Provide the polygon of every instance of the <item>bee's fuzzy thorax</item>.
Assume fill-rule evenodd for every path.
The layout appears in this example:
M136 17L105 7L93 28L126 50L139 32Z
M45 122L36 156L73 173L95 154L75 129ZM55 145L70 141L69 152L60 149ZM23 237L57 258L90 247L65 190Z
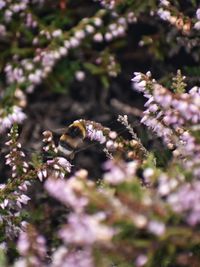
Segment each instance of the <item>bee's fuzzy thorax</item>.
M86 136L86 128L83 122L81 121L83 120L76 120L78 121L74 121L68 128L68 133L69 131L72 135L76 136L75 135L80 137L84 139Z

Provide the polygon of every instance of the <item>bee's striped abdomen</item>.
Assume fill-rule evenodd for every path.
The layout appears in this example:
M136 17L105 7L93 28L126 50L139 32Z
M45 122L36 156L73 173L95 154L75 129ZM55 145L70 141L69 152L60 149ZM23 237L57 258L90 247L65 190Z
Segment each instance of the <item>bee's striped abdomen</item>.
M84 126L81 122L82 121L76 121L67 128L65 133L61 136L59 141L58 150L67 157L69 157L73 156L75 150L83 141L86 135L86 130Z

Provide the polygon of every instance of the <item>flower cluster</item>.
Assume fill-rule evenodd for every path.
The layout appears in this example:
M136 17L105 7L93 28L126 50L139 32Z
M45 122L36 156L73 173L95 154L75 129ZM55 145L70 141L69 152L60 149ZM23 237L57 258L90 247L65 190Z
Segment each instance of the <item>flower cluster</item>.
M11 182L9 183L15 183L15 179L25 176L28 172L29 166L25 159L25 155L23 151L21 151L21 144L17 141L18 135L17 127L16 126L11 129L11 130L9 134L10 140L6 142L6 144L10 149L10 153L9 153L5 156L6 160L6 164L10 166L12 171L11 178ZM14 209L18 210L22 208L22 204L27 204L27 202L31 199L26 195L26 191L30 185L30 181L24 180L20 184L18 180L16 184L17 186L10 196L6 195L7 189L7 185L5 184L1 184L1 196L3 197L2 201L0 205L2 209Z
M41 35L45 35L49 41L53 39L54 42L63 43L56 49L44 49L37 47L35 55L33 59L24 59L16 63L18 67L8 64L5 68L6 75L8 84L11 84L15 82L19 85L25 82L29 84L28 91L33 91L34 87L41 83L43 79L47 78L47 77L52 70L54 66L62 57L66 57L70 49L74 49L80 45L83 39L85 39L88 35L92 34L96 31L96 27L100 27L103 22L101 18L106 13L102 11L97 13L97 15L93 18L87 19L83 19L75 29L73 29L73 32L63 33L61 29L54 30L52 33L43 31L40 32L40 36ZM39 39L39 35L37 41L36 37L33 41L33 43L38 45ZM52 46L50 42L49 47Z
M200 101L199 88L194 86L188 93L174 93L160 85L154 79L153 80L148 72L146 75L139 73L135 73L135 77L131 80L134 82L134 87L141 92L143 92L145 97L149 99L145 105L147 108L141 121L143 123L152 130L160 137L162 137L168 148L173 149L174 156L181 159L185 158L186 160L182 162L183 166L193 173L197 178L199 175L199 168L198 159L200 147L192 133L193 130L186 127L191 124L198 124L200 119L199 114L200 107L199 105ZM182 82L180 84L182 87Z
M134 177L135 176L138 165L136 161L128 162L129 163L119 162L114 162L113 160L109 160L104 164L104 168L107 172L104 175L104 179L107 183L115 185L122 183L126 181L132 180Z
M106 219L106 214L102 213L96 213L95 215L77 214L70 214L68 217L68 224L61 229L59 233L59 235L66 244L72 244L79 245L90 246L95 243L108 243L112 238L115 232L111 227L106 226L102 224L102 221Z
M11 126L15 123L19 124L23 122L26 118L26 116L22 110L22 108L18 106L15 106L11 107L9 112L7 113L6 114L5 110L0 108L0 133L4 132L7 129L11 128Z
M27 173L28 165L28 164L25 160L25 155L23 151L21 151L21 143L17 142L18 134L17 126L16 126L12 128L8 136L11 138L10 140L6 142L6 144L10 149L10 153L9 153L5 156L6 160L6 164L10 166L12 169L12 178L14 178L19 175L21 175L25 173Z
M62 267L65 262L71 267L75 262L79 267L96 266L96 260L102 264L101 258L113 264L117 264L117 261L123 262L125 257L127 264L133 263L137 266L144 266L150 259L155 247L168 244L172 237L177 242L182 227L199 226L198 192L199 181L187 182L188 171L180 173L176 168L181 166L179 158L175 156L165 171L156 167L154 158L148 152L142 160L128 160L118 153L113 153L113 158L106 162L103 167L104 173L102 180L98 184L88 179L89 173L83 169L76 172L65 181L65 173L71 172L71 165L67 159L58 155L58 150L53 135L49 130L43 133L44 151L51 154L52 158L37 163L31 168L27 165L26 171L17 172L14 178L17 179L21 175L20 183L12 181L10 185L5 184L1 186L0 198L5 196L11 186L10 195L1 202L1 209L7 213L1 217L6 226L5 233L12 239L14 234L19 235L17 248L20 256L16 261L15 266L31 264L37 266ZM62 204L58 211L52 206L52 213L57 212L61 213L61 222L59 219L59 228L51 235L48 249L44 237L38 234L35 228L23 220L22 212L12 213L15 206L14 200L19 211L23 209L22 204L26 204L31 199L26 194L27 189L32 184L25 178L30 177L38 178L42 181L45 177L44 187L49 195ZM160 85L147 74L136 73L134 80L137 89L143 91L148 100L152 99L148 108L152 105L157 105L159 110L163 112L162 116L158 117L158 121L163 118L168 109L174 110L173 100L182 101L193 101L192 95L197 93L198 88L194 88L187 93L173 93ZM195 124L193 120L181 113L182 111L177 103L177 116L182 116L183 122L170 122L167 126L174 130L177 126L182 127L183 131L179 131L176 137L178 141L176 148L185 158L182 164L184 168L198 156L198 142L192 134L194 130L187 125ZM129 144L116 133L96 122L84 120L79 120L86 132L86 137L99 142L104 138L104 144L113 142L113 147L117 148L116 143L124 153L128 153L125 147ZM142 146L141 142L129 123L127 116L119 116L119 120L130 133L132 140ZM17 141L18 133L16 128L12 128L10 135L11 139L7 144L12 147L11 152L17 153L20 148ZM191 246L195 246L195 231L185 231L182 238L184 243L180 246L183 248L188 237L193 241ZM8 163L12 165L17 158L22 159L18 166L23 166L23 156L19 150L19 155L14 155ZM174 261L178 263L182 255L178 245L175 249ZM192 168L192 176L197 172L198 161ZM163 94L171 97L171 102L162 100ZM112 253L118 255L118 259L109 258ZM12 223L11 216L15 218L18 222ZM102 257L97 257L96 249ZM124 241L127 246L120 246ZM151 117L157 114L152 112ZM175 225L173 220L174 216L176 220ZM137 245L143 242L144 246ZM176 83L177 86L184 83ZM145 243L148 237L149 243ZM179 221L183 224L177 225Z
M23 215L24 206L26 206L30 202L31 198L29 194L29 190L34 184L38 177L40 181L42 181L49 176L62 178L71 171L71 163L66 159L62 157L55 157L51 160L47 159L43 161L39 158L33 162L29 163L23 151L22 152L22 147L18 140L19 136L18 129L17 125L14 125L8 135L10 140L6 142L9 152L5 157L6 161L5 162L11 169L11 176L6 183L2 183L0 186L0 206L2 214L1 215L1 222L3 223L5 230L5 237L13 238L13 236L17 236L21 230L22 225L25 223ZM44 150L49 152L52 151L56 154L57 151L50 132L45 132L43 142L44 140Z
M175 26L177 29L182 31L184 35L185 34L189 34L191 30L191 19L188 17L183 15L175 6L171 5L169 1L165 1L161 0L160 3L161 7L158 9L157 13L160 18L165 21L167 21L171 24Z
M58 179L48 179L45 184L45 187L47 191L65 205L71 207L78 212L82 211L86 205L87 205L88 201L87 197L84 196L80 197L80 192L84 190L83 183L79 180L77 179L77 175L79 178L81 174L82 177L80 170L79 173L75 174L76 176L72 177L68 180L66 181Z
M126 36L129 25L137 21L137 17L133 11L127 7L122 12L118 12L116 8L123 3L116 1L111 2L104 1L100 3L106 8L100 8L93 16L87 17L83 17L77 25L76 19L73 23L63 22L60 26L51 28L40 22L40 14L44 9L46 0L31 1L27 0L19 2L14 0L6 2L2 0L0 7L0 13L2 17L0 27L0 34L5 42L11 43L11 51L13 51L9 56L5 58L5 63L2 68L5 79L2 96L6 100L0 111L0 127L2 124L2 129L10 128L14 122L20 123L24 120L25 116L21 110L21 107L16 105L15 101L12 100L13 114L11 109L7 111L7 93L21 89L27 93L33 92L34 88L48 80L50 75L55 69L60 61L64 58L68 61L68 57L74 57L76 49L80 50L82 57L87 57L87 52L84 51L85 44L91 46L95 43L106 43L107 47L111 41ZM106 55L105 64L98 63L99 67L98 76L104 75L112 77L116 77L120 71L119 65L109 51ZM78 81L84 81L86 73L80 64L76 64L76 70L72 65L73 75ZM16 47L26 47L23 53L19 53L18 49L12 46L12 39L16 39ZM65 1L61 1L55 5L65 12L66 10L66 5ZM13 24L23 24L20 32L16 31ZM99 61L98 55L91 57L91 61ZM50 6L50 11L54 12L54 4ZM88 64L83 65L88 71ZM103 53L108 50L103 48ZM8 31L12 31L11 35ZM26 34L30 31L30 35ZM78 62L78 58L74 59ZM105 72L105 65L107 69Z
M115 0L110 1L106 0L94 0L94 1L98 2L96 1L100 2L100 3L103 7L113 10L111 9L115 9L114 8L117 3L117 1Z
M65 266L71 267L75 266L80 267L94 267L94 261L92 257L92 252L91 248L82 249L80 250L70 251L64 246L60 246L54 253L52 259L52 264L49 266L54 267L59 267L64 266L63 264L64 262Z
M27 267L107 267L122 266L131 267L178 266L182 267L199 266L200 186L200 91L199 82L200 40L199 36L200 22L200 10L198 1L192 1L188 4L178 1L162 0L158 1L106 0L83 1L13 0L0 0L0 45L1 49L0 62L0 146L0 170L1 174L0 195L0 266ZM94 154L94 158L90 158L90 153L80 153L86 142L97 143L97 150L102 148L106 155ZM114 123L120 123L123 130L114 130L102 124L108 125L116 114L121 113ZM52 130L65 121L73 121L75 117L81 117L60 131ZM133 90L128 90L130 79L129 73L134 71L135 65L139 70L132 79ZM11 129L7 141L3 134L7 129ZM26 147L41 147L31 152L26 151ZM180 65L184 76L179 69L176 75L172 75ZM60 97L57 92L64 93L68 90L66 99L64 94ZM47 102L49 108L43 108L43 100ZM37 116L38 107L45 111ZM142 113L143 97L147 99ZM144 74L141 69L151 69ZM55 109L49 106L54 101ZM39 100L39 104L28 105ZM136 126L135 121L139 118L140 122ZM165 21L158 25L158 19ZM94 117L103 123L93 121ZM185 61L189 54L189 63ZM53 112L53 119L49 117ZM52 88L56 94L51 93Z
M188 224L193 226L199 224L200 222L199 201L199 196L200 182L196 181L192 183L186 183L179 188L177 192L170 194L167 200L174 210L179 213L184 214L184 218L187 222Z
M89 249L90 253L87 259L93 267L95 257L94 248L97 247L101 251L105 251L104 258L107 253L106 251L115 251L119 244L111 242L114 237L120 238L121 234L123 237L123 230L120 226L116 227L122 218L134 228L159 238L164 235L166 228L165 224L156 217L165 216L164 212L159 211L160 207L157 206L156 199L152 200L147 191L141 205L142 205L138 210L137 203L140 197L144 192L140 191L139 195L135 195L129 187L130 185L139 186L139 180L136 173L138 166L137 162L130 162L126 164L122 162L118 166L111 161L106 164L106 172L103 178L103 182L99 188L94 182L87 180L87 171L81 170L66 181L58 179L49 178L45 183L45 188L50 195L54 197L71 210L67 217L67 223L61 227L58 233L58 237L63 241L63 246L58 248L52 255L53 266L62 266L63 262L74 262L76 256L78 267L79 265L79 253L83 253ZM118 192L118 196L115 196L106 185L111 184ZM155 210L154 219L151 212L147 215L144 210L151 210ZM90 213L91 207L96 207L96 213ZM133 259L139 264L140 260L132 254ZM115 181L117 178L121 173L121 178ZM133 206L128 205L134 202ZM118 187L119 183L123 186ZM123 248L120 254L123 253ZM115 260L112 261L114 265ZM113 227L110 224L112 222ZM85 266L83 263L81 266Z
M97 141L101 144L105 143L106 142L106 138L103 133L102 130L96 130L91 123L90 126L89 124L86 128L87 132L87 137L91 140Z
M45 266L44 263L44 259L45 259L47 255L45 238L41 235L38 234L35 228L31 225L26 225L25 229L24 230L20 235L18 241L17 247L20 254L20 255L24 257L20 259L16 262L15 266L26 266L30 265L35 267L38 266Z

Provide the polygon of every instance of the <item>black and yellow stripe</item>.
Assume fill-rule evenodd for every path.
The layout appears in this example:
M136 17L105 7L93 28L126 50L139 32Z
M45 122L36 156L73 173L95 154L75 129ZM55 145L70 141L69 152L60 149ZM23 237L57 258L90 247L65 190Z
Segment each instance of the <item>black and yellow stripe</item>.
M58 148L59 152L68 157L72 158L74 154L76 148L80 146L86 136L86 130L85 126L81 120L73 122L68 128L67 126L66 131L60 138Z

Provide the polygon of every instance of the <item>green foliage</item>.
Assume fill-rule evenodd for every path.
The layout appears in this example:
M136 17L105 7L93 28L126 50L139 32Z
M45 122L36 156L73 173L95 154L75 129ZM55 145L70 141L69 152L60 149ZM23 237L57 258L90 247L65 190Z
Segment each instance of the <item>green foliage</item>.
M7 266L7 262L5 254L3 250L1 248L0 253L0 266L5 267Z
M176 77L173 78L173 80L172 87L175 93L184 93L186 88L187 84L184 82L185 78L183 75L182 77L181 70L178 70L177 73Z

